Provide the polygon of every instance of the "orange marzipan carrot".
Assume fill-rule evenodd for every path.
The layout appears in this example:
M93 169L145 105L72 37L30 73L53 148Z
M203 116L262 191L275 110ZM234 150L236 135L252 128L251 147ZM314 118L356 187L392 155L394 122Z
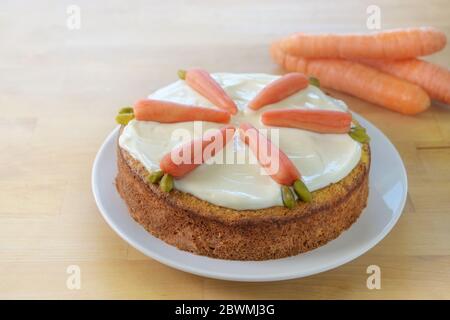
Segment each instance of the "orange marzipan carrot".
M433 99L441 101L447 104L450 104L450 73L449 69L418 59L392 60L359 59L357 61L377 69L383 72L387 73L415 84L423 88L430 96Z
M294 72L285 75L274 81L270 83L252 99L249 104L249 108L253 110L257 110L267 105L275 103L280 101L305 88L308 86L308 79L303 73Z
M202 164L223 149L226 144L231 141L235 131L235 127L231 125L228 125L209 133L205 134L202 138L193 140L174 149L170 152L163 156L160 162L160 168L162 171L171 175L177 179L181 178ZM184 159L184 152L188 152L187 161L183 162L177 160Z
M275 126L297 128L322 133L347 133L350 131L352 118L351 114L347 112L328 110L315 110L293 109L279 109L277 110L270 110L263 113L261 117L263 124L271 126Z
M309 76L313 76L318 78L323 86L350 94L365 100L371 102L400 113L412 115L426 110L430 105L430 99L426 92L420 87L416 85L359 63L345 60L335 59L308 59L287 54L281 49L278 43L274 43L271 48L271 53L274 60L276 62L286 70L290 72L294 71L303 72Z
M178 74L180 78L185 80L188 85L207 99L216 106L227 111L232 114L236 114L238 110L236 105L223 89L211 76L207 71L200 69L190 69L188 70L180 70Z
M170 123L192 121L204 121L222 123L228 123L230 120L230 114L225 111L202 107L181 104L173 102L149 99L145 99L137 102L134 106L134 113L136 120L145 121L154 121L164 123Z
M257 159L262 168L271 176L273 180L282 185L291 186L295 181L300 179L301 175L290 159L280 150L266 137L250 124L248 123L242 123L239 130L240 138L244 143L248 145L250 149ZM276 172L272 172L273 166L278 161L278 169Z
M368 34L312 34L298 33L282 39L280 44L282 49L287 53L308 58L338 58L355 59L359 58L382 59L399 59L412 58L431 54L444 48L446 44L446 37L444 33L432 27L415 28L397 29Z

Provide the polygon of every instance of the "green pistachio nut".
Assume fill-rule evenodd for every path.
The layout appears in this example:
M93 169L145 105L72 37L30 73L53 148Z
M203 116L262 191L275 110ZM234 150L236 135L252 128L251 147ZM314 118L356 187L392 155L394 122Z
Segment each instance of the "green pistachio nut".
M121 114L127 114L135 112L133 111L135 110L131 107L123 107L125 108L121 108L118 113Z
M309 84L310 84L319 88L320 88L320 82L318 78L313 77L309 77Z
M183 80L185 80L186 76L186 71L181 69L177 72L179 78Z
M294 208L296 203L294 195L290 188L287 186L281 186L281 190L282 198L285 208L286 207L290 209Z
M160 183L160 189L164 192L170 192L173 188L173 177L167 173L162 176Z
M300 180L296 180L294 183L293 187L295 192L299 198L301 200L305 202L311 202L312 200L312 195L305 184Z
M147 180L150 183L154 184L159 182L162 178L164 174L164 172L160 170L156 170L158 171L153 171L152 173L148 175Z
M119 113L115 118L117 123L123 125L127 125L133 118L134 120L134 114L130 113Z
M370 138L366 132L365 128L364 128L360 126L355 126L357 127L352 128L349 133L350 137L356 141L360 142L361 143L368 143L370 140Z

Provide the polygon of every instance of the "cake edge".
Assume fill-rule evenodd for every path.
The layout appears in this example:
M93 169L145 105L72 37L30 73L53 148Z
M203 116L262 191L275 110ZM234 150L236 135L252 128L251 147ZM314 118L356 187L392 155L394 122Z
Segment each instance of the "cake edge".
M362 156L360 161L350 174L339 182L314 192L314 201L310 203L299 202L296 208L275 207L257 210L237 210L216 206L191 195L175 190L168 194L160 191L157 185L152 185L145 182L147 172L143 165L118 146L118 174L116 178L116 186L119 193L126 203L132 218L153 235L182 250L209 257L232 260L264 260L281 258L298 254L317 248L336 238L356 221L367 204L370 161L370 145L364 144L362 150Z

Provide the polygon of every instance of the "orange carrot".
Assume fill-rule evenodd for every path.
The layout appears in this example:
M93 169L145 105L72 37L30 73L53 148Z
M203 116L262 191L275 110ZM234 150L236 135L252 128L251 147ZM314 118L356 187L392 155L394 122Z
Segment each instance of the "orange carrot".
M351 114L347 112L327 110L315 110L293 109L280 109L278 110L272 110L266 111L262 114L261 119L264 125L296 128L308 130L323 133L346 133L350 131L352 118Z
M393 60L383 60L361 59L357 61L377 69L384 72L413 83L421 87L429 94L431 98L450 104L450 73L449 69L433 64L429 62L417 59Z
M370 67L355 62L337 59L308 59L286 54L276 42L271 48L271 53L274 60L281 66L288 71L295 71L302 72L310 76L317 77L324 86L330 88L350 94L365 100L404 114L416 114L425 110L430 106L430 99L426 92L418 86L379 71Z
M227 125L218 130L214 130L214 133L206 134L201 139L195 139L174 149L170 152L163 156L160 162L160 167L163 172L169 174L178 179L181 178L199 166L219 152L230 141L231 141L235 131L235 127L231 125ZM206 150L212 148L210 153L205 152Z
M230 119L230 115L225 111L202 107L186 105L173 102L149 99L141 100L136 103L134 107L134 113L136 120L145 121L154 121L164 123L168 123L192 121L203 121L223 123L228 123Z
M258 130L248 123L242 123L240 126L240 137L243 142L248 145L250 149L257 159L262 168L271 176L273 180L282 185L290 186L297 180L299 180L301 176L298 170L287 156L273 144L271 142L268 138L261 134Z
M233 115L237 113L237 107L233 100L229 97L223 89L211 76L207 71L199 69L191 69L186 71L181 69L178 73L180 78L185 80L190 87L199 93L207 99L212 103L218 107L227 111Z
M289 73L270 83L252 99L248 105L250 109L257 110L269 104L272 104L278 102L303 89L308 86L308 78L304 75L295 71L294 73Z
M281 40L281 48L287 53L308 58L338 58L355 59L359 58L382 59L403 59L426 55L436 52L444 48L446 44L446 37L444 33L434 28L428 27L416 28L398 29L369 34L313 34L297 33Z

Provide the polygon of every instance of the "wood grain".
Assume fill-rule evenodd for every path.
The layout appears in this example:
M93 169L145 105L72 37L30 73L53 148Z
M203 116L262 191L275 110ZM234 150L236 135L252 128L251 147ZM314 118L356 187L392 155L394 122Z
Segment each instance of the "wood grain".
M409 181L409 195L404 213L396 227L382 242L363 256L337 269L302 279L270 283L237 283L207 279L174 270L144 256L127 245L108 227L99 214L91 193L90 178L92 163L99 146L115 125L113 119L117 109L174 80L179 67L199 66L215 71L280 73L268 55L268 44L278 37L297 31L366 31L366 8L372 1L276 1L181 1L138 1L127 3L118 0L97 2L83 0L75 2L81 8L81 30L68 30L66 8L74 1L11 1L0 4L0 148L0 298L263 298L363 298L450 298L450 113L449 107L434 104L430 110L415 117L402 116L340 93L333 93L382 130L397 147L406 165ZM383 28L430 25L440 28L450 37L449 8L447 0L413 1L376 1L381 9ZM382 272L382 290L368 290L366 268L372 264L380 265ZM82 272L81 290L68 290L66 268L70 265L79 265ZM450 48L446 49L428 58L449 68Z

